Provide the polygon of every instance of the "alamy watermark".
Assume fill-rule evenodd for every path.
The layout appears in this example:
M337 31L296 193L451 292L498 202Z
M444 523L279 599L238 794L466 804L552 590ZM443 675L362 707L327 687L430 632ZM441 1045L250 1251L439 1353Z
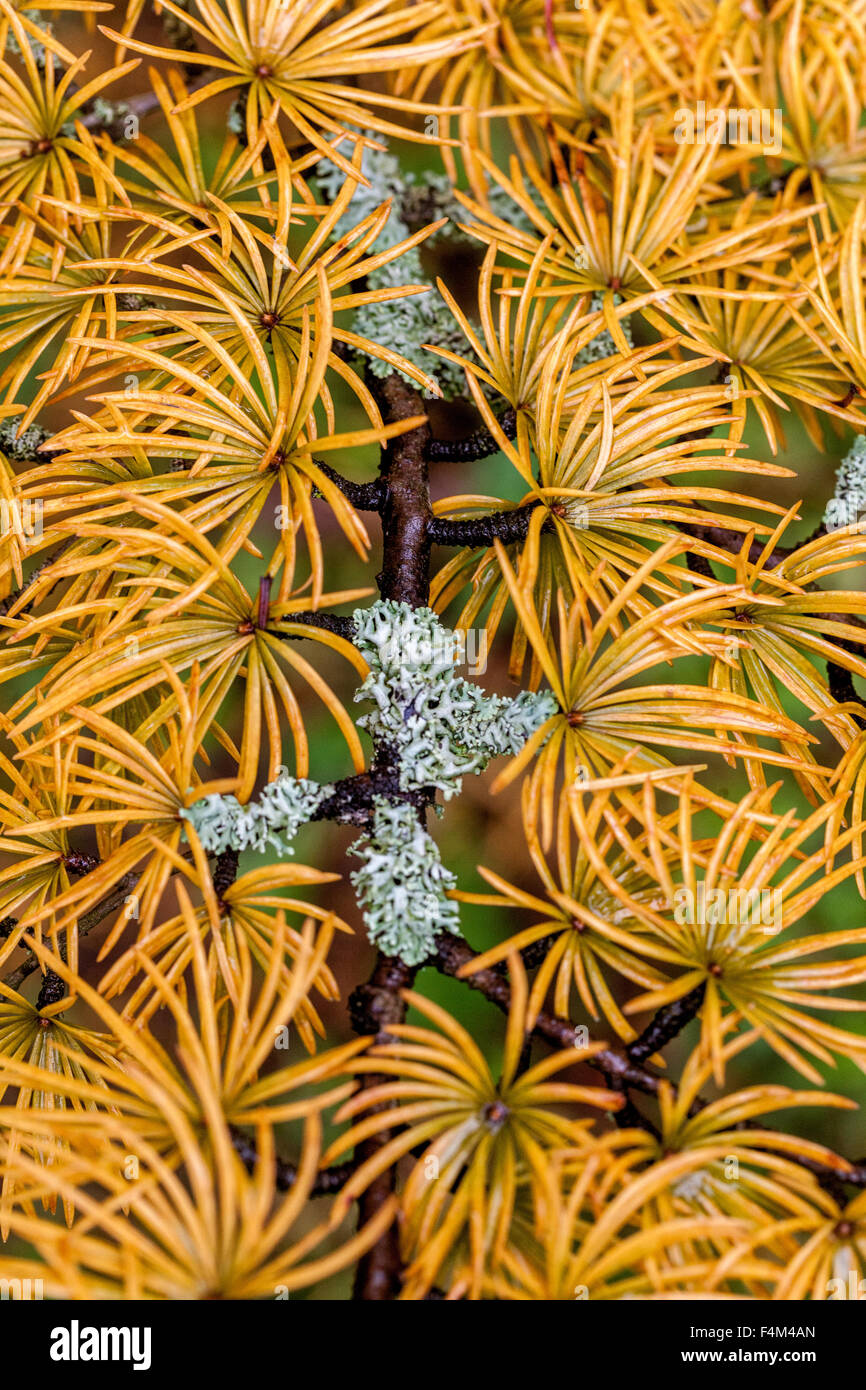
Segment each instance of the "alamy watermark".
M152 1331L151 1327L127 1326L109 1327L81 1326L77 1319L73 1319L69 1326L57 1326L51 1331L50 1360L63 1362L92 1361L131 1362L133 1371L149 1370L152 1357Z
M730 145L759 144L774 155L781 155L783 143L783 114L781 108L733 108L709 107L702 99L694 107L678 108L675 114L674 140L679 144L706 144L719 140Z
M44 1297L44 1281L40 1278L31 1279L30 1277L20 1278L0 1278L0 1301L42 1301Z
M441 669L451 665L466 665L471 675L483 675L487 668L489 639L486 628L451 631L440 627L424 634L398 633L382 646L381 659L385 665L428 666Z
M769 888L710 888L701 880L694 891L683 884L674 891L672 904L674 920L679 924L760 926L766 934L776 934L783 925L783 907L781 890Z
M0 538L17 537L23 544L25 549L30 542L41 540L43 533L43 503L41 499L26 498L22 499L13 499L1 498L0 503Z
M857 1271L850 1269L847 1278L835 1277L828 1280L826 1285L828 1301L850 1300L859 1301L866 1301L866 1278L859 1277Z

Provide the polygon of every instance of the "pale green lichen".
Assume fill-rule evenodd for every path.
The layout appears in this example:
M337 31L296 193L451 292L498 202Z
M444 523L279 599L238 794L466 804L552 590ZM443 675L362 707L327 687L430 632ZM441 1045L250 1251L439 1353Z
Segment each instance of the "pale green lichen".
M131 109L128 103L124 101L111 101L98 94L92 101L90 108L91 114L104 129L118 124L131 114ZM72 130L74 136L74 124Z
M605 328L585 346L580 350L575 360L575 366L580 367L621 353L609 331ZM633 346L632 328L628 318L623 318L619 322L628 345ZM598 313L603 307L603 295L594 294L587 312ZM614 295L614 303L619 304L620 296Z
M369 302L359 307L353 326L355 332L382 347L400 354L433 376L447 399L466 395L467 391L464 369L457 364L430 352L424 345L430 343L472 360L474 356L461 329L438 290L428 289L422 293L382 302ZM370 288L382 288L411 283L422 283L429 278L423 268L418 251L414 247L400 257L372 274L368 281ZM384 358L371 356L366 364L373 375L383 378L393 374L394 366Z
M825 527L830 530L858 523L866 530L866 506L866 436L860 435L855 440L852 446L841 462L837 471L834 496L828 502L823 519Z
M166 38L170 47L174 49L192 50L196 47L194 34L192 28L181 16L163 9L159 12ZM175 0L175 9L189 13L190 0Z
M392 248L410 235L410 228L447 217L450 221L428 244L439 238L465 239L456 222L472 222L472 216L456 201L450 179L442 173L403 171L398 159L388 151L366 147L362 155L362 171L370 186L357 185L347 207L333 229L334 239L347 234L364 218L392 199L391 213L375 241L376 252ZM446 399L468 395L464 370L459 365L429 352L424 346L427 342L474 361L474 355L464 334L438 290L433 289L402 299L367 303L358 309L353 326L358 335L402 355L435 378ZM428 280L417 248L411 248L398 259L370 273L367 283L370 290L420 282ZM505 190L493 185L490 191L491 208L511 224L531 231L531 224ZM345 183L345 173L331 161L323 160L315 167L320 193L333 203ZM393 373L394 367L384 358L372 357L366 362L372 374L382 378ZM365 134L381 142L382 136L371 131Z
M0 450L9 460L48 462L48 455L40 450L40 446L48 439L48 433L40 426L34 424L18 436L17 432L21 416L0 420Z
M471 224L476 221L474 215L457 200L451 180L446 174L427 170L419 172L402 168L399 160L386 149L378 150L365 146L362 155L362 171L370 186L358 185L352 195L348 208L338 223L336 234L341 236L352 229L361 219L377 209L388 199L394 199L391 215L376 244L377 251L393 246L408 235L408 225L417 226L447 218L451 224L436 235L458 240L465 236L458 223ZM535 230L533 223L504 187L492 182L487 188L487 204L492 213L516 229L530 233ZM320 191L329 202L333 202L343 187L346 175L331 160L321 160L316 167L316 177ZM379 132L365 131L367 137L383 143L384 138ZM537 202L538 196L531 185L528 194Z
M405 792L434 787L448 799L460 790L463 775L481 771L494 756L516 753L557 707L553 695L522 692L514 699L489 694L456 674L457 635L443 626L433 611L390 600L380 600L353 614L357 645L371 669L354 698L372 703L372 712L357 721L379 745L387 746L400 768L400 786ZM372 828L352 848L365 864L351 875L371 941L411 965L418 965L432 953L438 932L460 933L458 907L446 894L457 885L455 875L442 864L438 848L425 829L413 804L374 798ZM180 813L194 828L206 852L276 849L282 857L292 853L291 843L303 823L308 822L334 787L292 777L284 769L265 787L259 799L242 806L235 797L213 794L200 799Z
M352 846L351 852L364 860L363 866L350 876L363 912L369 937L385 954L398 957L409 965L419 965L434 952L436 936L443 931L460 935L458 906L446 894L456 887L456 876L443 865L436 844L420 823L415 809L407 803L394 804L379 796L374 802L373 829Z
M28 33L27 38L30 52L36 64L40 69L44 69L46 65L46 47L36 37ZM21 17L29 20L50 36L53 31L53 25L43 17L39 9L32 8L20 11ZM14 31L10 27L6 36L6 43L8 51L17 56L23 56ZM55 66L62 62L58 55L52 54Z
M333 236L337 239L347 234L365 218L377 210L389 199L393 200L389 218L378 235L375 245L376 252L392 248L409 235L408 230L400 215L399 198L406 179L400 168L399 160L386 150L377 150L365 145L362 154L362 171L370 186L357 183L346 209L334 227ZM333 203L345 184L346 174L330 160L321 160L316 167L316 178L320 192L327 202ZM368 130L366 136L381 142L384 137Z
M246 132L246 95L242 92L239 97L235 99L228 111L226 122L228 132L242 140L245 140Z
M233 795L214 794L201 798L179 814L192 824L205 851L219 854L230 848L241 851L250 849L262 853L270 846L284 856L294 854L291 844L302 824L308 822L324 798L333 791L333 786L291 776L285 768L281 768L276 779L265 785L259 800L242 806Z
M380 600L355 614L356 642L371 670L354 699L373 703L374 709L357 722L378 742L392 747L400 764L400 785L406 791L435 786L447 800L460 790L464 774L481 772L493 757L516 753L557 707L552 694L523 691L515 698L488 695L478 686L457 675L455 668L455 634L443 626L433 611L390 600Z

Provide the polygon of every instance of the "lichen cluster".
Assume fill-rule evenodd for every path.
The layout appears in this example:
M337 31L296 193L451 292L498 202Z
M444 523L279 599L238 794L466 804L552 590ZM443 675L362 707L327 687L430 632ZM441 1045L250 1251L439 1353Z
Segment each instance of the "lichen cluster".
M528 738L557 707L552 695L523 691L513 699L488 694L455 673L455 634L443 626L432 610L390 600L380 600L354 613L356 644L372 668L354 698L374 705L373 711L356 722L398 762L400 787L406 791L436 788L447 801L460 791L464 774L482 771L495 756L518 753ZM353 851L365 859L365 867L352 875L370 939L413 966L430 953L437 931L459 932L459 909L444 894L457 883L453 874L442 866L438 849L410 803L393 803L377 796L371 832L357 841ZM292 777L284 767L255 800L243 806L234 795L208 794L180 812L194 828L205 852L276 850L281 857L293 854L292 841L334 787Z
M457 224L472 219L456 199L452 183L446 175L430 170L420 173L402 168L399 159L388 150L366 147L361 164L368 186L357 184L347 208L334 227L335 239L351 231L360 221L391 199L391 211L376 240L376 250L395 246L411 235L410 223L425 224L447 216L449 224L426 244L431 245L442 240L465 245L469 240ZM398 352L434 376L446 400L467 395L464 372L458 365L425 349L427 343L463 355L466 351L466 338L437 289L432 287L422 293L382 302L370 301L357 312L353 329L369 340ZM369 289L388 289L412 283L422 284L429 280L418 247L411 247L399 258L373 271L368 278ZM491 211L506 217L512 226L528 229L531 225L525 214L497 184L488 191ZM345 182L345 175L332 161L322 160L316 167L317 182L324 197L333 202ZM371 357L366 364L374 375L385 378L392 368L383 359ZM369 130L367 136L382 140Z
M393 749L399 760L401 785L406 791L434 786L447 800L460 791L465 774L481 772L493 757L518 753L532 733L557 709L551 693L522 692L513 698L490 695L456 673L454 634L442 625L433 610L381 599L355 615L357 644L370 666L370 673L356 693L356 701L373 703L374 709L357 721L375 741Z
M19 433L21 415L0 420L0 450L8 459L18 461L33 461L46 458L39 451L47 438L47 431L41 426L33 424Z
M407 965L418 966L433 953L436 936L443 931L460 934L458 905L446 895L458 885L455 874L443 865L438 848L419 820L417 811L408 803L393 803L381 797L375 799L372 830L354 843L351 852L364 860L363 866L350 874L370 939L388 956L401 958Z
M824 524L829 530L858 523L866 516L866 436L858 435L838 467L834 494L828 501L823 518Z
M292 843L301 826L309 821L322 801L333 790L330 785L293 777L283 767L275 779L266 784L258 800L242 805L233 795L211 794L195 801L179 814L194 827L204 851L219 854L230 848L239 851L252 850L262 854L271 847L281 856L294 854Z

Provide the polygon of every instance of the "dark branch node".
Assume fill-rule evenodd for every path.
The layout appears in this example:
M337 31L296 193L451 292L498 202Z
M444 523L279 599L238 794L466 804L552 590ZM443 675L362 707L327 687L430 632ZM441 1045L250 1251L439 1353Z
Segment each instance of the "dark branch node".
M382 955L370 981L358 985L348 998L349 1014L353 1029L359 1035L373 1034L382 1041L388 1040L387 1028L391 1024L402 1022L405 1016L406 1007L400 991L411 986L415 971L398 958L387 957Z
M433 516L428 527L428 535L433 543L446 546L490 547L497 538L504 544L522 543L526 540L534 504L483 516L465 519L451 519Z
M234 883L237 876L239 861L239 851L230 847L217 856L212 875L212 884L217 898L221 903L224 894Z
M41 1012L45 1008L62 1000L67 995L67 989L64 981L55 972L48 970L45 974L36 1002L36 1009Z
M350 641L354 640L356 631L354 621L351 617L332 615L316 611L287 615L284 621L323 629ZM300 635L269 628L272 634L284 640L303 640Z
M626 1049L629 1058L634 1062L641 1063L665 1046L690 1022L697 1016L703 1002L706 986L703 981L685 996L662 1009L657 1013L648 1026Z
M334 483L356 510L379 512L383 501L385 491L381 477L367 482L355 482L346 478L328 464L317 460L316 465L320 471ZM314 488L314 497L322 498L322 494L318 488Z
M639 1128L650 1134L656 1139L660 1140L660 1132L650 1119L639 1110L629 1096L624 1083L618 1077L610 1077L608 1083L611 1089L623 1095L625 1102L621 1110L613 1113L612 1117L618 1129L630 1129Z
M357 1166L353 1159L319 1172L316 1176L310 1191L313 1196L331 1195L341 1190L349 1180ZM258 1159L257 1147L253 1138L232 1125L230 1129L232 1145L249 1173L253 1173ZM288 1191L293 1187L297 1179L297 1166L276 1156L276 1186L279 1191Z
M559 938L559 933L551 933L523 948L520 953L525 967L532 970L543 963L549 951Z
M69 875L83 876L99 866L100 862L98 856L81 852L71 852L64 857L65 866Z
M374 767L369 771L346 778L335 784L334 791L319 804L311 819L315 821L335 821L341 823L364 825L371 819L375 799L379 797L411 804L421 813L435 798L435 789L431 788L409 791L402 788L398 769L389 767Z
M427 457L430 462L470 462L488 457L499 452L501 447L499 443L487 429L483 428L462 439L452 440L430 439L427 450ZM515 410L509 408L496 418L507 439L512 440L516 437L517 427L517 415Z

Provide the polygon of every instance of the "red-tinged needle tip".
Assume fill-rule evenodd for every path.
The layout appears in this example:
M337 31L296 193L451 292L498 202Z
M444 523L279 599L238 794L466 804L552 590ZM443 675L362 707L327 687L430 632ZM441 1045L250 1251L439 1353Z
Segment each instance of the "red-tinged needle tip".
M551 50L555 53L559 52L559 47L554 30L553 19L553 0L545 0L545 24L548 40Z

